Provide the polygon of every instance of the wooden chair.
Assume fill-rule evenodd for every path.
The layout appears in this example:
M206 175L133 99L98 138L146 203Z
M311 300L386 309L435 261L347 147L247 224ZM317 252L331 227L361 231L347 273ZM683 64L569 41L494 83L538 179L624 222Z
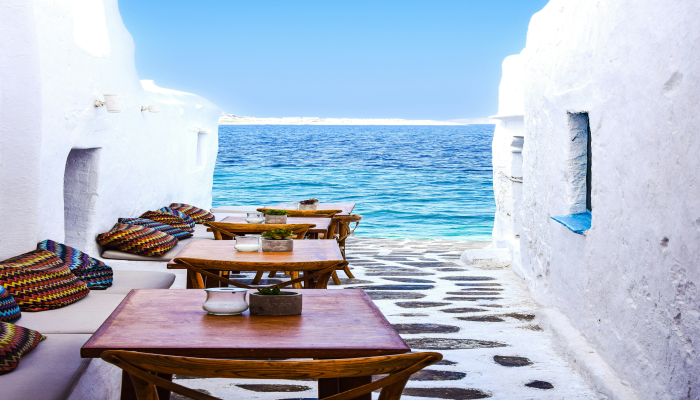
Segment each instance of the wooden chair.
M229 261L224 262L189 258L175 257L172 262L189 271L187 289L204 289L208 287L229 286L229 285L241 288L253 289L254 287L229 279L220 272L237 271L254 271L261 276L264 271L295 271L291 274L291 280L268 286L269 288L291 286L301 290L301 283L304 282L304 288L311 289L326 289L329 280L334 271L343 269L347 263L346 261L333 261L295 262L285 263ZM303 276L299 276L299 272L303 272ZM253 281L253 285L258 284Z
M295 236L294 239L303 239L309 229L315 227L315 224L249 224L245 223L243 224L219 222L205 222L204 225L213 230L215 240L230 240L239 235L250 234L259 234L276 229L284 229L292 231Z
M293 232L295 240L300 240L304 238L308 230L316 226L315 224L244 224L217 222L207 222L203 224L213 230L215 240L231 240L235 237L242 234L260 234L264 232L276 229L285 229ZM258 271L252 282L256 286L263 277L264 271ZM300 277L298 272L294 271L289 272L293 279ZM270 273L270 277L275 277L276 270ZM300 289L301 285L295 284L294 288Z
M362 220L362 216L358 215L341 215L339 216L334 216L329 225L328 231L325 235L325 239L333 239L337 240L339 247L344 259L346 261L345 243L348 236L353 233L358 226L360 221ZM349 278L355 278L346 264L344 271ZM335 271L332 276L333 281L336 285L341 283ZM351 228L351 223L355 223L354 228Z
M117 366L127 373L132 381L138 400L159 400L158 392L164 389L165 395L172 392L197 400L220 400L220 399L174 383L166 378L174 374L207 378L254 379L319 379L364 377L374 375L389 375L376 381L324 398L324 400L350 400L380 389L379 400L398 400L411 375L441 360L443 355L435 352L411 353L398 355L363 358L330 360L288 361L226 360L170 356L119 350L109 350L102 353L101 358L105 361Z
M289 217L295 217L318 218L331 218L337 214L343 213L343 210L298 210L278 209L280 210L287 211ZM279 210L277 209L264 208L260 208L256 211L263 212L273 210Z

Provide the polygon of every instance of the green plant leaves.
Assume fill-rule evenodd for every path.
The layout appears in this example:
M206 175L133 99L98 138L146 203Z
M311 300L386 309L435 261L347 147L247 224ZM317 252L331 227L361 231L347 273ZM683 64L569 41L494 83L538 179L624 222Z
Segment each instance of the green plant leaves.
M257 289L260 295L281 295L281 292L279 287L276 286L271 289L269 288L259 288Z
M264 238L269 239L280 240L285 239L292 236L293 232L289 230L278 228L280 229L269 230L271 231L264 232L260 235Z

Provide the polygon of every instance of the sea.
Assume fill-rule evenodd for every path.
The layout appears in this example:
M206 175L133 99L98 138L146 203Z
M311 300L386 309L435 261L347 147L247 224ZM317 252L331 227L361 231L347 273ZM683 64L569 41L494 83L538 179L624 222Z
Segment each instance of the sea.
M418 126L220 125L219 130L219 150L214 174L213 206L242 205L267 205L316 198L322 203L353 202L357 204L353 212L364 217L354 234L365 237L488 241L491 237L495 207L492 183L491 144L495 125Z

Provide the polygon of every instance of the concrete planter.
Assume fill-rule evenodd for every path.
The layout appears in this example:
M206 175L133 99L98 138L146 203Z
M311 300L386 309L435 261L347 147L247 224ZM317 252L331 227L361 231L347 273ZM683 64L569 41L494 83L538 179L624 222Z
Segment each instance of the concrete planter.
M265 215L265 223L268 224L286 224L287 222L287 215Z
M282 291L280 295L262 295L258 293L251 293L249 296L249 310L251 315L272 316L280 316L299 315L302 311L302 294L295 292L288 292Z
M314 202L316 203L308 204L299 204L299 210L317 210L318 202Z
M273 252L291 252L293 249L294 240L290 239L273 239L261 238L262 247L262 251Z

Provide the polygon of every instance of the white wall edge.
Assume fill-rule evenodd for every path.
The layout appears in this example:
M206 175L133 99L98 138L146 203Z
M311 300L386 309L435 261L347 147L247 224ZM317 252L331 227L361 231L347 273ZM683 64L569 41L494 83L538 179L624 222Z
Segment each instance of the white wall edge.
M543 308L538 311L541 317L540 326L552 332L556 351L565 358L574 369L582 375L599 395L601 399L610 400L640 400L628 383L620 379L613 370L590 344L582 334L573 326L568 318L561 312L552 308Z

